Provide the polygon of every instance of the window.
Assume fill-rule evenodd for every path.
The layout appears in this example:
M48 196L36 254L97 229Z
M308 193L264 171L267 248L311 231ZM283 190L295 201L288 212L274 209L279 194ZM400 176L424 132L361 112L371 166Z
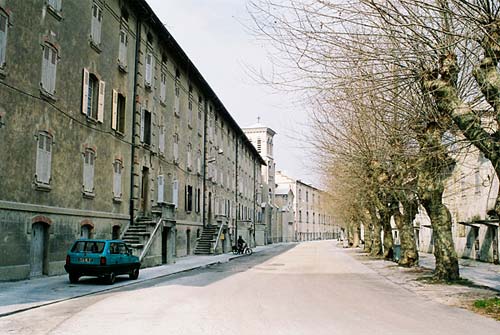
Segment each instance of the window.
M159 127L159 141L158 145L160 154L164 155L165 151L165 127L163 123L163 121Z
M146 60L145 79L145 86L149 88L153 87L153 77L154 63L154 59L153 55L151 51L146 52Z
M125 131L125 111L126 101L125 96L113 89L113 93L112 116L112 129L123 134Z
M199 95L198 102L198 134L201 135L203 134L203 113L204 109L203 102L203 98L200 96Z
M190 84L189 86L188 103L188 126L191 127L192 127L193 118L192 113L193 115L193 88Z
M174 114L178 116L180 116L180 73L178 69L177 68L176 73L174 87Z
M7 35L8 25L9 19L8 21L8 17L0 8L0 68L1 68L5 65L6 53Z
M47 93L51 95L55 94L56 77L57 63L58 53L56 49L52 46L46 43L43 47L42 72L41 86L43 90Z
M197 155L197 159L196 163L197 173L199 175L201 175L202 169L202 165L201 163L202 159L201 155L202 156L201 150L198 150Z
M166 101L166 86L167 76L165 72L163 71L161 72L160 89L160 102L165 103Z
M302 222L302 212L303 211L299 210L299 222Z
M158 188L157 197L157 203L164 203L164 191L165 179L164 175L159 175L157 178L157 184Z
M257 150L260 154L261 152L261 140L259 137L257 140Z
M193 188L191 185L187 185L185 189L185 208L186 212L190 212L192 211L193 197Z
M52 137L46 132L42 132L38 134L37 152L36 159L36 181L37 185L49 185L51 178L51 164L52 142Z
M94 191L94 175L95 155L95 151L92 149L86 149L84 153L83 179L83 193L86 195L93 195Z
M99 46L101 43L101 37L102 15L102 9L95 3L93 3L92 8L91 32L91 41L96 45L94 46Z
M125 27L124 27L120 30L119 37L119 49L118 62L121 68L125 70L127 67L127 53L128 39L128 35L127 31Z
M146 145L151 145L151 113L147 110L142 108L141 113L141 121L140 138L141 142L145 144Z
M116 200L121 200L122 196L122 175L123 165L121 160L120 159L116 159L113 164L114 175L113 182L113 199Z
M196 193L196 202L195 209L197 213L200 213L201 205L201 189L199 188L197 188Z
M102 123L104 118L104 109L105 87L105 82L98 79L96 75L83 68L82 101L82 114L85 114L89 119L96 120Z
M178 208L178 194L179 184L178 180L173 180L172 185L172 201L175 206L175 208Z
M187 168L190 172L192 169L192 145L193 144L189 143L187 149Z
M178 149L179 147L179 138L178 134L174 134L173 139L173 157L174 163L178 163L179 155Z

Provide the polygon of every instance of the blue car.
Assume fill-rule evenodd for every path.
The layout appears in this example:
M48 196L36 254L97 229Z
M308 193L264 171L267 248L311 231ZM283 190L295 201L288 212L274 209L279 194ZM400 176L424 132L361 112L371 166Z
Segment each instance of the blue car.
M128 274L130 278L134 280L138 278L141 265L138 256L133 256L131 251L123 241L118 240L78 239L74 244L68 253L66 259L65 269L69 276L70 283L76 283L83 276L96 276L105 279L108 284L114 284L117 275Z

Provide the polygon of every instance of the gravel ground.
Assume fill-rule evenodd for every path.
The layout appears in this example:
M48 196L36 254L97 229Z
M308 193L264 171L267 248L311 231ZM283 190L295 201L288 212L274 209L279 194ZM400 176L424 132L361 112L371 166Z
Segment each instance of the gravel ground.
M400 267L395 263L370 257L369 255L358 250L352 250L354 257L373 270L399 286L426 298L446 305L463 308L489 317L500 321L500 315L489 313L483 310L474 307L474 301L481 299L487 299L495 297L500 297L500 293L491 289L477 285L468 281L451 284L435 282L432 278L432 270L420 267L412 268L406 268Z

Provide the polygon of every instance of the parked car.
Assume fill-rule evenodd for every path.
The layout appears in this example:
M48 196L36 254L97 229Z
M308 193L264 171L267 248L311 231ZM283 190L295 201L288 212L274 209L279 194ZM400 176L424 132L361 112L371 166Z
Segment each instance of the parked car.
M130 248L123 241L119 240L78 239L74 244L68 252L66 259L65 269L69 276L70 283L76 283L83 276L96 276L105 279L108 284L114 284L117 275L128 274L131 279L135 280L139 277L140 262L138 256L133 256Z

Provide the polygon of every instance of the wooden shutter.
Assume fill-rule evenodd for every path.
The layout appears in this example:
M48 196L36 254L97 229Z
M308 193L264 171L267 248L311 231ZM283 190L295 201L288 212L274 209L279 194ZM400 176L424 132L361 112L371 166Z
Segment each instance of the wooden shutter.
M48 184L50 183L51 175L51 163L52 143L52 138L46 135L45 140L45 149L44 153L45 157L45 178L44 182Z
M116 198L121 198L122 194L121 187L121 177L122 167L120 162L119 161L115 161L114 168L114 186L113 190L115 199Z
M0 12L0 67L2 66L5 61L6 48L7 34L7 17L1 14Z
M112 90L112 121L111 125L112 129L116 130L117 129L118 111L118 93L116 90Z
M89 80L90 76L89 71L85 68L83 68L83 74L82 93L82 114L83 114L87 115L88 111L88 104L89 84Z
M143 142L144 142L145 132L145 112L143 108L141 108L141 112L140 129L140 141Z
M150 86L151 86L152 79L151 81L152 74L152 61L153 57L151 53L149 51L146 55L146 59L145 80L147 85Z
M179 183L178 185L178 180L174 180L172 186L172 196L173 202L175 206L175 208L178 208L178 189Z
M164 175L160 175L157 177L158 191L157 203L164 203L164 186L165 184L164 179L165 181Z
M160 153L164 153L165 149L165 127L162 125L161 124L159 131L159 149Z
M105 89L105 82L103 81L99 81L99 85L98 104L98 111L97 116L98 122L102 123L104 119L104 109Z
M45 173L45 161L44 163L45 157L44 153L45 143L45 137L43 134L39 134L38 139L37 145L36 166L36 180L39 182L43 182L44 177Z

